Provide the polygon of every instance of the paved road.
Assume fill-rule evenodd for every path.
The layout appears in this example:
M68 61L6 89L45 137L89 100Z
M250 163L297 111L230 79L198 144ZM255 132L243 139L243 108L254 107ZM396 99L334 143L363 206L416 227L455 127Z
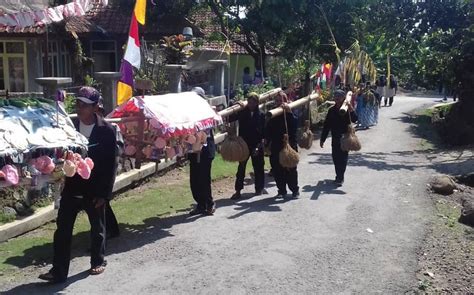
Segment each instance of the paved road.
M247 197L237 203L226 200L219 201L216 216L196 219L179 216L145 221L148 226L128 239L126 235L110 245L109 265L103 276L87 277L88 257L74 258L69 284L54 286L40 286L35 278L11 289L10 293L27 293L32 294L58 292L81 294L237 294L251 293L270 294L401 293L416 285L417 249L421 242L432 207L426 196L426 181L433 171L425 155L415 152L419 147L420 139L412 132L416 129L407 121L407 112L435 100L426 98L397 97L393 108L382 108L379 125L369 130L357 132L364 147L360 153L351 154L344 187L337 189L330 182L334 177L329 141L323 150L316 143L311 150L302 152L301 162L298 168L301 197L296 200L275 200L276 190L273 182L269 183L268 195L252 198L249 187Z

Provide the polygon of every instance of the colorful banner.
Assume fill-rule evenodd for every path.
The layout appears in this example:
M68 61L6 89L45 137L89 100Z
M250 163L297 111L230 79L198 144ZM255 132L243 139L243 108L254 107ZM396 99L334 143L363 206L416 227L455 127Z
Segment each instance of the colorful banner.
M138 23L145 24L146 4L146 0L137 0L134 9L131 20L127 45L121 67L121 78L117 86L117 104L120 105L125 102L133 96L133 67L139 69L141 64L141 56Z

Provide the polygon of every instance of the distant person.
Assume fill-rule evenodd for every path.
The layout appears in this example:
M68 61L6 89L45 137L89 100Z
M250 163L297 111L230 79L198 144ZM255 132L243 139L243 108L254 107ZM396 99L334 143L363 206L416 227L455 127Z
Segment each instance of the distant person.
M258 70L255 71L255 76L253 82L253 84L257 85L262 84L264 83L263 76L263 75L262 71Z
M380 103L385 95L387 83L385 75L382 75L377 79L376 84L376 91L378 94L380 98ZM381 107L381 102L380 105ZM385 104L386 106L386 103Z
M394 75L390 75L389 82L390 80L389 86L388 84L386 88L387 90L384 99L384 106L387 106L387 98L388 100L388 106L392 106L398 87L398 85Z
M250 68L245 66L243 75L242 77L242 81L243 85L249 85L253 84L253 78L250 73Z
M348 131L348 126L357 119L353 112L352 105L349 110L348 115L340 116L339 110L345 99L345 92L341 90L335 90L334 99L336 104L329 109L325 120L320 142L320 147L323 148L330 131L331 132L332 142L332 156L336 174L335 183L337 186L341 186L344 182L344 175L346 170L348 159L348 152L341 149L341 141L342 135Z
M239 126L239 135L246 143L250 152L249 158L243 161L239 163L235 184L235 192L231 199L236 200L241 198L241 191L243 188L246 166L247 166L248 159L251 158L254 171L255 181L255 196L261 195L264 189L264 153L263 142L264 136L265 116L259 109L258 100L259 102L259 97L257 93L253 92L248 95L246 108L234 115L231 115L229 119L230 122L238 120Z
M287 104L288 98L284 92L280 92L275 98L275 107L281 107L285 110L286 114L272 118L268 121L265 132L266 144L270 146L271 155L270 156L270 162L273 176L275 180L278 190L277 198L282 198L287 196L287 186L291 190L293 198L298 198L300 194L298 184L298 175L297 168L284 168L279 161L279 154L284 146L284 136L287 132L286 129L288 129L289 143L292 148L296 151L298 150L296 134L297 130L297 119L291 111ZM285 122L285 116L286 118L286 125Z
M76 100L76 109L78 116L78 120L74 122L75 128L89 140L89 146L87 154L95 163L89 179L83 179L77 174L73 177L67 177L61 196L60 205L56 222L57 226L54 236L54 250L53 267L48 273L42 274L38 278L54 283L58 283L66 281L69 271L71 246L74 224L78 213L83 209L87 213L91 228L91 262L90 275L97 275L103 273L106 265L105 256L106 229L105 222L105 207L112 194L116 168L116 138L114 128L101 117L97 115L100 93L92 87L83 87L79 90Z
M215 156L216 148L212 128L208 135L206 145L203 146L200 152L196 153L189 153L188 158L190 162L190 184L192 195L196 203L196 207L189 213L191 216L198 215L213 215L215 211L215 204L213 200L211 184L211 172L212 162ZM204 99L205 99L205 91L200 87L196 87L191 89Z

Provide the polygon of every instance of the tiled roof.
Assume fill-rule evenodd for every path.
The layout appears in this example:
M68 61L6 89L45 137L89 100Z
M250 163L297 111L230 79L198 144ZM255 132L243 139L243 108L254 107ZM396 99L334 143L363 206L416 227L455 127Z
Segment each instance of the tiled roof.
M212 11L200 10L197 11L190 17L192 21L201 31L205 37L209 37L212 33L216 32L220 32L220 26L213 21L216 17L216 16ZM225 43L216 41L205 41L200 48L206 50L223 51ZM231 49L231 53L236 54L248 54L245 48L231 41L230 44ZM245 41L245 35L238 34L233 36L234 39L237 38L240 40Z
M79 34L94 33L117 34L128 35L131 16L131 9L126 10L122 8L114 1L109 1L109 6L102 6L99 0L93 0L93 7L88 11L84 17L69 17L63 22L54 25L64 24L67 31ZM165 35L170 35L180 33L184 27L195 27L190 21L183 17L177 17L170 15L166 15L155 21L147 19L147 23L144 27L140 26L140 33L157 38L160 38ZM35 34L43 34L45 31L45 26L34 26L21 29L17 27L0 27L0 33ZM200 35L199 31L194 34Z
M80 34L95 32L110 34L121 34L126 35L128 34L132 11L127 9L126 11L118 5L111 4L105 7L96 4L86 15L85 17L77 17L66 19L66 30ZM147 18L147 24L144 26L140 26L140 33L147 35L156 36L158 38L164 35L170 35L180 33L184 27L193 26L190 21L185 18L178 18L171 15L166 15L155 21Z

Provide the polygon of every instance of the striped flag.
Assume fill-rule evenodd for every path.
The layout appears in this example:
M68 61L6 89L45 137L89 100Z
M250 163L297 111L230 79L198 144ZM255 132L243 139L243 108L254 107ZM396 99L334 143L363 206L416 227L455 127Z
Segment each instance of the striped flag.
M145 24L146 4L146 0L137 0L135 6L134 12L133 12L130 25L129 36L123 60L122 61L120 72L121 72L121 78L118 83L117 88L117 104L119 105L127 101L133 94L133 70L132 66L139 69L141 64L141 57L139 36L138 29L138 22Z

